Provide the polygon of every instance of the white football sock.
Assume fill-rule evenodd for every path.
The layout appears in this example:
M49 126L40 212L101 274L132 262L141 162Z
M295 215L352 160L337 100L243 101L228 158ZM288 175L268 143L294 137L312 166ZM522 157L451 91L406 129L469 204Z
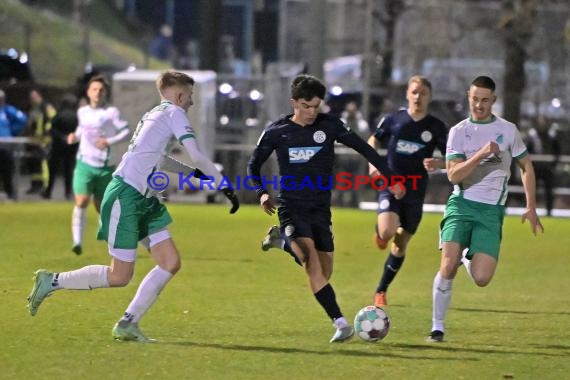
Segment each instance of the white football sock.
M442 278L439 270L433 281L433 307L432 330L444 331L444 326L446 314L451 299L452 291L452 280Z
M334 320L334 324L336 328L343 328L349 325L347 321L344 317L341 317Z
M473 276L471 272L471 267L472 261L468 259L466 257L469 250L470 249L466 248L462 251L462 256L461 261L465 268L468 275L472 281L474 281Z
M81 245L82 243L83 233L86 222L86 208L82 208L78 206L74 206L72 214L72 229L73 245Z
M66 272L59 272L54 279L54 289L63 289L88 290L98 288L106 288L110 287L108 280L108 272L110 268L109 266L101 265L90 265L77 270Z
M140 284L135 296L127 308L123 319L129 320L130 322L137 323L148 310L156 300L164 287L173 276L174 275L158 266L155 266L145 277Z

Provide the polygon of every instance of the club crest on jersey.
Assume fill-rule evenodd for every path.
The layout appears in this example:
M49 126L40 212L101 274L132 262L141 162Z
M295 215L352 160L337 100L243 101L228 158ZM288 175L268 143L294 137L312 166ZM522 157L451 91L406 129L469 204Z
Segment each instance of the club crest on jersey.
M289 155L289 163L305 163L309 161L313 156L317 154L322 147L316 146L314 147L293 147L288 149Z
M502 144L504 140L503 136L504 135L500 134L498 136L497 134L496 140L495 140L497 144Z
M410 141L404 140L398 140L397 144L396 149L397 152L403 154L410 155L415 153L424 147L425 145Z
M422 141L427 142L431 141L433 137L432 133L431 132L427 130L422 132L420 138L421 136Z
M321 144L322 143L326 140L326 135L324 131L318 130L313 135L313 140L317 143Z

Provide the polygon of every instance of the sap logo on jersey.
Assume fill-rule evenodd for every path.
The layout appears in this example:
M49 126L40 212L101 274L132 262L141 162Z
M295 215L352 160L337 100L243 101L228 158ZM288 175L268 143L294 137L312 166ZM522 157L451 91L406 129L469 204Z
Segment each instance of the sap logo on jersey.
M415 153L424 147L424 146L425 145L414 142L403 140L399 140L397 143L397 149L396 149L398 153L406 154L410 155Z
M305 163L309 161L322 147L317 146L315 147L297 147L289 148L289 163Z

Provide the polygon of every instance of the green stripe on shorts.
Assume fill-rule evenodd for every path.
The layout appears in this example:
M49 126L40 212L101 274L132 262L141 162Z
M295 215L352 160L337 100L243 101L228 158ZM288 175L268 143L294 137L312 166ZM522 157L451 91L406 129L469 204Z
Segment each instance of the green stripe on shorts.
M172 219L164 205L155 197L145 197L134 188L126 183L119 177L114 177L108 186L101 205L100 222L97 239L107 241L110 247L120 249L136 249L138 242L149 235L163 229L171 223Z

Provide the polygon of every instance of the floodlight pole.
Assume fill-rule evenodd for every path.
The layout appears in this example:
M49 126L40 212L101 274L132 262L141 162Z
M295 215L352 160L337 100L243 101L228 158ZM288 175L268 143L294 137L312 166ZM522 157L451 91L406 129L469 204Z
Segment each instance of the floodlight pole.
M362 94L362 104L361 109L365 120L369 122L370 112L370 101L372 70L372 66L373 59L372 55L373 27L373 20L374 2L377 0L367 0L366 4L366 8L364 48L364 52L362 56L363 87Z
M308 65L309 73L324 80L324 63L326 59L326 46L327 42L326 35L326 26L327 0L311 0L308 5L309 9L306 15L305 14L306 20L305 24L308 26L307 41L308 50L307 53Z

